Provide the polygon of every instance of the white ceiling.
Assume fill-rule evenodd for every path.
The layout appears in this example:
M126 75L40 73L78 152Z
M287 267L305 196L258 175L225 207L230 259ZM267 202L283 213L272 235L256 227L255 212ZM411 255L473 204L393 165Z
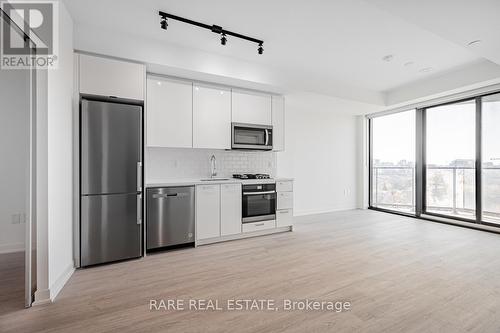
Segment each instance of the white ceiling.
M65 0L76 25L99 27L154 40L164 43L172 43L239 59L265 66L287 73L294 72L294 80L306 82L308 89L328 85L341 85L362 91L386 92L435 75L480 62L485 57L500 64L500 49L499 27L500 0L336 0L332 1L316 0L303 1L279 0L270 1L260 0L247 1L223 0L151 0L147 1L127 0ZM167 31L159 29L158 9L209 24L221 25L226 29L265 40L264 55L258 56L255 44L228 37L228 44L224 47L220 45L218 36L206 30L171 20ZM483 42L475 48L467 47L467 41L481 38ZM395 56L390 63L380 59L389 53ZM424 73L419 70L430 67L432 71ZM412 65L405 66L410 61Z

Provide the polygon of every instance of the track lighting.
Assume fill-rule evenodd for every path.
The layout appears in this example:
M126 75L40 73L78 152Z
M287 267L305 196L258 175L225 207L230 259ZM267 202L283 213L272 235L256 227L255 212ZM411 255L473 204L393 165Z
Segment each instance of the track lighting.
M199 27L209 30L213 32L221 35L221 45L227 45L227 36L230 36L242 39L258 44L258 54L263 54L263 41L258 39L237 33L229 31L224 29L220 26L216 25L210 25L188 19L171 14L160 11L158 13L161 19L160 23L161 29L167 30L168 25L167 18L179 21Z
M167 30L168 24L166 17L163 17L160 23L160 25L162 29Z

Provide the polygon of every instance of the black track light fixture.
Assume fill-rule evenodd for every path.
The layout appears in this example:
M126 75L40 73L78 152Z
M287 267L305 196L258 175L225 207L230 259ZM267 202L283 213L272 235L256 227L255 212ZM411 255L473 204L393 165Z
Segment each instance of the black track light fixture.
M165 18L164 16L161 20L160 25L162 29L167 30L168 24L166 16Z
M258 54L263 54L263 45L264 41L251 37L230 31L224 29L220 26L216 25L210 25L188 19L161 11L158 12L161 20L160 25L162 29L167 30L168 24L166 19L171 19L189 24L212 31L214 33L221 34L221 45L227 45L227 36L230 36L246 40L255 43L259 45L258 50Z

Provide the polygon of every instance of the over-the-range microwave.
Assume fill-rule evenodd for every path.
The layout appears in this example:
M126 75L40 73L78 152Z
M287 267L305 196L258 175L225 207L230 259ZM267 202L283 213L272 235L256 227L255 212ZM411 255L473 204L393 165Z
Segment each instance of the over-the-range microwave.
M231 148L234 149L263 150L273 150L273 127L269 125L262 125L239 123L232 123L232 141Z

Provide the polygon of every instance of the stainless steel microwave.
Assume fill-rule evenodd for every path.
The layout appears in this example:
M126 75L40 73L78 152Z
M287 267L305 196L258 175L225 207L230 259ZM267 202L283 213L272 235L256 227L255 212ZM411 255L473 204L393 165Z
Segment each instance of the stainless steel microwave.
M232 149L264 150L273 150L273 127L269 125L262 125L239 123L232 123Z

